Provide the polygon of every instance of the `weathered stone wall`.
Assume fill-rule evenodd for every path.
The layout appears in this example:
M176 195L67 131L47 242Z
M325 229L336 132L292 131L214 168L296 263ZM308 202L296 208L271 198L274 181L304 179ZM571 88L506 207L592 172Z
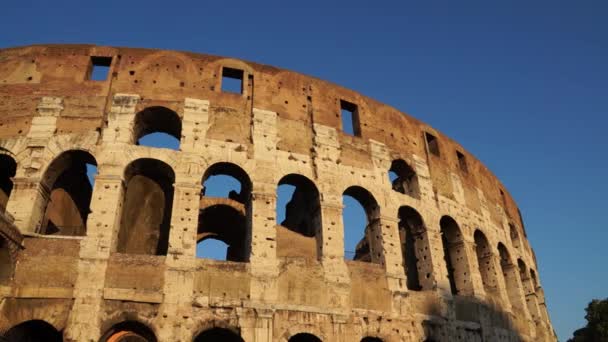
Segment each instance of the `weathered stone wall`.
M105 341L114 329L124 329L123 322L138 324L160 341L190 341L203 331L235 332L248 342L287 341L298 333L309 333L325 341L357 341L370 336L386 341L555 341L538 275L536 260L527 239L518 207L496 177L460 145L424 123L348 89L290 71L234 59L180 52L81 45L48 45L0 50L0 154L16 162L15 174L3 176L11 188L5 210L14 220L0 216L0 249L6 281L0 281L0 333L17 330L24 321L41 320L62 333L64 341ZM71 233L54 215L78 216L78 211L49 206L49 202L70 203L68 189L56 195L57 180L66 168L79 167L92 157L98 168L90 201L84 234ZM319 193L305 198L318 200L318 207L306 207L319 216L309 220L308 234L276 223L276 189L281 180L292 174L303 176L313 183ZM368 210L369 224L356 261L345 261L342 195L346 192L359 200ZM209 172L236 175L248 188L226 200L201 196L201 181ZM219 236L233 246L233 262L196 259L196 242L209 236ZM136 145L141 134L155 131L172 133L181 141L179 151ZM394 160L401 160L413 170L407 181L416 191L395 191L387 174ZM232 207L225 227L202 228L198 213L220 211ZM355 106L357 134L345 134L341 121L341 102ZM222 76L228 69L243 81L240 93L222 92ZM107 80L91 80L91 68L101 60L110 67ZM407 275L416 274L418 286L408 288ZM138 211L138 194L158 188L155 194L142 195ZM131 180L145 178L136 192ZM57 225L58 234L47 228L49 219ZM129 253L132 244L143 245L137 253ZM487 244L475 243L475 237L483 236ZM446 216L454 220L454 228L448 228Z

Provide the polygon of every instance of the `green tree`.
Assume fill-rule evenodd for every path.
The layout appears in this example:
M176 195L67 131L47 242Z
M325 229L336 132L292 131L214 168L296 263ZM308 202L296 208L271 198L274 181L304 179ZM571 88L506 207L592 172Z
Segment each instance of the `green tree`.
M587 326L577 330L573 333L573 338L569 339L568 342L608 342L608 298L601 300L594 299L590 302L585 310L586 310L586 314Z

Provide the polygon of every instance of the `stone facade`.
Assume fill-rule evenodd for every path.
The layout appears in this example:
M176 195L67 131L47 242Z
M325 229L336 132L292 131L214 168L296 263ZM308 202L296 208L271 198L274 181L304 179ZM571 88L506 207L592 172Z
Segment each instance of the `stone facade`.
M392 108L350 90L314 78L268 66L227 58L181 52L82 45L45 45L0 50L0 231L0 331L8 340L83 341L387 341L557 341L547 313L534 253L528 243L518 206L492 173L457 143L427 125ZM364 206L368 224L352 260L346 260L344 250L343 195L351 196ZM224 198L207 196L202 182L214 175L230 175L241 183L241 191ZM211 237L229 245L226 261L196 258L196 244ZM161 131L179 139L179 151L136 144L140 136ZM276 222L277 186L288 183L296 188L284 222ZM86 165L98 167L93 188L86 181ZM342 126L344 110L351 113L353 129L349 135ZM241 85L235 92L223 90L227 78ZM95 80L98 67L107 68L107 78Z

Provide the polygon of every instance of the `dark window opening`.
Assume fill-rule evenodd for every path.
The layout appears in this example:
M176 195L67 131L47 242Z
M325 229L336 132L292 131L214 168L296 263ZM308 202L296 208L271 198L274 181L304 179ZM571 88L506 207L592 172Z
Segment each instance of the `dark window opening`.
M247 245L248 238L247 217L244 210L239 210L229 205L218 204L207 207L200 211L197 232L197 258L202 258L240 262L247 262L249 255L249 249Z
M91 59L91 63L90 80L97 81L103 81L107 80L109 73L110 68L112 61L112 57L108 57L92 56Z
M248 262L250 253L251 229L251 194L252 184L246 172L238 166L232 163L220 162L209 167L203 176L198 223L197 244L197 257L210 259L243 262Z
M464 154L458 151L456 151L459 166L462 172L467 173L468 173L468 168L465 156Z
M407 279L407 286L409 290L418 291L422 290L421 279L420 274L429 273L423 271L424 264L429 262L428 250L429 252L428 244L423 235L425 234L426 228L420 215L417 211L410 207L404 206L399 209L399 233L403 264L405 268L405 272Z
M478 264L479 270L484 288L487 294L497 295L497 288L496 271L494 268L492 257L492 252L488 241L485 235L480 230L476 230L474 234L474 239Z
M114 325L106 332L100 340L100 342L156 342L157 339L153 331L145 325L136 321L126 321Z
M180 144L182 125L181 119L177 113L167 108L158 106L159 107L149 107L137 113L135 117L134 128L134 140L137 145L160 148L167 148L175 150L179 150Z
M215 327L204 331L200 333L194 338L193 342L216 342L220 341L225 342L244 342L244 340L236 333L228 329L224 328Z
M344 206L343 213L344 239L344 255L346 259L366 262L381 263L381 254L382 248L380 236L380 211L377 202L371 193L361 187L353 186L347 189L343 194L343 202Z
M519 248L520 246L520 240L519 235L515 226L511 223L509 223L510 234L510 238L512 242L513 247L515 248Z
M94 157L86 152L78 150L71 150L63 153L54 160L46 170L42 181L46 188L50 190L42 220L39 227L39 233L49 235L63 235L82 236L86 234L86 223L90 211L90 205L94 181L93 174L96 173L97 165Z
M146 158L133 161L125 170L125 186L122 213L118 237L117 252L122 253L156 255L166 255L168 248L168 244L173 198L173 185L175 181L175 174L171 167L162 161Z
M444 250L444 257L448 273L448 278L450 285L451 293L454 295L462 294L466 287L465 284L469 283L469 276L468 267L464 253L464 241L459 227L455 220L448 216L443 216L440 221L443 250Z
M361 342L383 342L383 340L377 337L363 337L365 338L361 339Z
M17 325L8 330L3 336L6 341L34 342L38 341L53 342L62 342L63 340L62 332L58 331L53 325L41 320L30 320Z
M287 342L323 342L319 338L314 335L307 333L298 333L290 338Z
M361 135L358 109L357 105L347 101L340 100L340 104L342 125L342 129L344 133L355 136L359 136Z
M15 160L11 157L4 154L0 154L0 212L4 212L13 188L13 178L16 173L16 164Z
M401 159L397 159L391 163L391 167L389 171L389 179L391 182L393 190L419 199L419 189L418 178L413 168L408 165L405 161Z
M436 156L440 156L439 144L437 138L431 134L427 132L424 133L427 148L429 153L430 153Z
M222 67L222 79L221 88L222 92L234 93L241 94L243 93L243 85L244 71L242 70L226 67Z
M277 188L276 218L278 226L277 229L277 255L282 257L291 256L316 257L320 246L321 216L320 198L319 193L314 183L306 177L296 174L290 174L281 179Z

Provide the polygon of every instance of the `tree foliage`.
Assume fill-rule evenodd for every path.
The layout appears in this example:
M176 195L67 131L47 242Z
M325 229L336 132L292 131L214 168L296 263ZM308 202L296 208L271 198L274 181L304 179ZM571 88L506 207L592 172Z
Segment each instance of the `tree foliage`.
M608 342L608 298L601 300L594 299L590 302L585 310L586 310L586 314L587 326L577 330L573 333L573 338L569 339L568 342Z

